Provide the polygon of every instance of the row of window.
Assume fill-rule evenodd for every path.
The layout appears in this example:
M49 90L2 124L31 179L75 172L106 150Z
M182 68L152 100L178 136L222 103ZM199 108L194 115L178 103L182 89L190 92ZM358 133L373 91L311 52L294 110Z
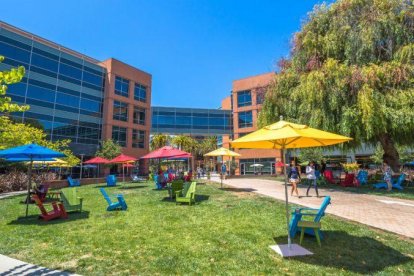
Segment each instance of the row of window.
M231 119L222 117L221 118L197 117L172 116L156 115L153 114L152 121L153 125L170 125L174 126L179 125L190 127L194 126L196 129L200 126L219 126L225 128L231 128Z
M251 90L247 90L243 91L237 92L237 106L240 107L248 106L252 105L252 101ZM257 93L256 96L256 104L262 104L264 100L264 93Z
M35 72L44 73L49 76L56 77L58 72L61 77L66 80L65 77L70 77L69 81L78 83L82 81L92 85L92 89L96 89L100 90L103 85L104 81L102 73L98 75L90 72L92 70L82 70L88 68L63 58L56 60L54 60L39 54L29 52L6 43L0 42L0 53L6 58L5 63L9 59L11 59L22 62L18 65L25 65L26 69L30 68L26 65L31 65L30 70ZM42 70L48 71L46 73Z
M118 76L116 76L115 81L115 94L125 97L129 98L129 80ZM138 101L145 102L146 102L147 94L146 87L143 85L138 83L134 83L134 99Z
M128 117L128 113L129 107L127 103L122 102L118 101L114 101L113 106L113 119L121 121L128 122L129 118ZM134 106L133 109L133 123L136 124L145 125L146 111L145 109L140 107Z
M120 144L121 146L126 147L128 141L127 128L117 126L113 126L112 129L112 139ZM145 132L146 131L133 129L132 132L132 147L135 148L145 148Z

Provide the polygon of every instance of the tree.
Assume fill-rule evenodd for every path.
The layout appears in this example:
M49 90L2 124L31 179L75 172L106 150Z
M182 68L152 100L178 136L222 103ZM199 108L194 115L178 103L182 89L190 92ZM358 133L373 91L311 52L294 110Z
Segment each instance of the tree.
M409 162L414 160L414 154L412 149L406 146L404 146L396 145L397 150L399 153L401 163L405 164L403 163ZM377 164L381 164L383 160L384 151L380 143L378 143L375 149L374 153L370 158Z
M67 161L69 166L74 166L78 164L80 160L75 156L69 148L69 145L71 141L67 139L55 141L53 142L47 139L47 134L42 130L32 126L21 123L16 123L11 120L5 116L0 116L0 149L4 149L18 146L30 143L35 143L48 148L64 153L66 157L61 159Z
M318 147L316 148L306 148L300 149L299 158L301 162L308 162L313 161L318 163L322 160L324 159L323 150L323 149Z
M170 136L163 134L155 134L157 135L153 135L150 142L150 148L151 150L155 150L168 145L170 141Z
M200 145L200 154L203 155L216 149L217 149L217 137L215 136L209 136L202 140L202 141Z
M174 136L171 140L171 144L181 150L188 147L191 142L190 142L189 138L190 138L189 136L181 135L176 135L178 136Z
M19 105L11 102L11 98L6 96L7 88L8 90L8 85L13 84L20 82L23 77L25 73L25 69L22 65L17 68L12 68L8 71L4 71L0 72L0 112L22 112L28 110L30 106L24 105ZM4 58L3 56L0 56L0 63L3 62Z
M399 169L399 154L395 144L408 145L412 143L412 134L414 130L414 66L414 7L410 1L392 0L341 0L333 4L316 6L301 31L295 34L290 59L281 63L281 70L269 88L258 123L264 125L277 121L280 115L289 120L349 136L355 139L346 146L357 147L364 143L373 144L380 143L384 151L383 159L387 161L395 172Z
M99 157L101 157L110 160L116 157L122 153L122 148L119 144L115 142L111 139L107 139L107 140L102 141L100 149L97 151L95 155Z

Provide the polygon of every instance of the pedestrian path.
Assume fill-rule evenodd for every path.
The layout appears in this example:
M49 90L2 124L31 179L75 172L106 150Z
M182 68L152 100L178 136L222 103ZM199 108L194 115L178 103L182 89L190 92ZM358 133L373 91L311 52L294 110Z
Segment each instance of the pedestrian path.
M28 192L26 191L15 191L17 192L1 193L0 195L0 199L6 198L14 196L24 194Z
M51 270L43 267L27 263L5 256L0 254L0 276L23 275L29 275L33 276L36 275L61 276L78 275L76 274L72 274L67 272L55 270Z
M405 236L407 237L414 238L414 201L392 198L384 196L361 194L331 189L319 189L320 196L330 195L333 203L328 207L326 212L334 215L374 227ZM285 200L284 186L281 182L254 178L233 178L224 180L224 184L237 188L250 189L256 193L268 196L281 200ZM312 208L318 208L324 198L317 198L313 189L310 192L311 197L293 197L289 196L289 202ZM306 188L299 186L299 194L303 196L306 195ZM216 182L221 182L217 176L211 179Z

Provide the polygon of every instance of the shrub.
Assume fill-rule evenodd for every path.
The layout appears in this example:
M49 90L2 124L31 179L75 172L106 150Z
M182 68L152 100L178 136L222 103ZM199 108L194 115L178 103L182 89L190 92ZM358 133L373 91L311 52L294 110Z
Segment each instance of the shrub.
M26 172L14 170L4 174L0 175L0 193L4 193L9 192L27 190L28 177ZM57 178L56 174L51 172L44 172L37 174L32 175L32 182L39 184L45 181L53 180Z

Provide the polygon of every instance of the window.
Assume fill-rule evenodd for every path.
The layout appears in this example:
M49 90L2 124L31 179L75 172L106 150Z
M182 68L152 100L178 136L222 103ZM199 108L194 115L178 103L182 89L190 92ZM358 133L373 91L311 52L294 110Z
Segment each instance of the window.
M265 97L265 93L259 92L256 94L256 103L259 104L263 104Z
M120 95L125 97L129 97L129 80L122 78L117 76L115 80L115 94Z
M114 126L112 128L112 139L116 142L123 147L126 147L127 143L127 129L122 127Z
M135 82L134 93L134 99L138 101L145 102L146 102L146 87L140 84L136 83Z
M128 120L128 105L129 104L118 101L114 101L113 108L113 119L116 120L123 121L127 122Z
M132 133L132 147L135 148L144 148L145 146L145 131L140 130L136 130L134 129Z
M242 91L237 93L237 97L238 107L248 106L252 104L251 93L250 89L245 91Z
M239 112L238 115L238 124L239 128L243 128L252 127L253 125L252 111L247 111L245 112Z
M134 106L133 119L133 123L136 124L145 125L145 113L146 113L144 108L142 108Z

